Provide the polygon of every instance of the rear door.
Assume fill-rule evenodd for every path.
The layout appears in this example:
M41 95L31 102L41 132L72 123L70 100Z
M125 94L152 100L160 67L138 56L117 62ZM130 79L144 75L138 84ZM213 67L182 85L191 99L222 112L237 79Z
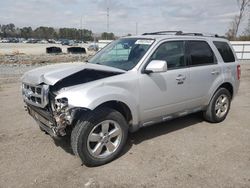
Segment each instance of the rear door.
M206 103L209 92L212 87L213 83L214 84L221 73L221 69L219 64L218 63L213 51L209 45L206 41L198 40L194 40L192 41L186 41L186 46L188 57L188 62L190 75L188 95L189 95L189 106L187 107L191 108L200 107Z

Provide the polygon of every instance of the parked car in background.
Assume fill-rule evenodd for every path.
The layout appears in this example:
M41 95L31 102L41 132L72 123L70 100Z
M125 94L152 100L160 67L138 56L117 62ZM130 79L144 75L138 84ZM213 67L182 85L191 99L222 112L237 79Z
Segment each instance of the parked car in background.
M29 38L26 43L29 43L33 44L38 43L39 39Z
M62 41L61 39L61 44L64 45L72 46L76 43L72 40L64 39Z
M10 41L8 39L4 38L0 40L1 43L8 43Z
M98 51L99 50L99 46L96 44L91 44L88 46L88 50L91 51Z
M49 42L47 40L43 39L41 40L39 40L38 43L43 44L48 44Z
M56 41L53 39L48 39L48 41L47 39L48 43L55 44Z
M7 39L9 43L18 43L19 42L18 38L9 38Z

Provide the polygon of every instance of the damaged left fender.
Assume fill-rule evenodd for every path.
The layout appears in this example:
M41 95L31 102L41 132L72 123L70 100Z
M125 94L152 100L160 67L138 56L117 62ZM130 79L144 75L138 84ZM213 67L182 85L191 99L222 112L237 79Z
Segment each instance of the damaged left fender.
M93 110L105 102L114 101L122 102L127 105L131 112L132 118L132 123L133 125L137 125L139 121L138 116L139 118L137 103L135 94L133 91L133 95L126 90L116 86L104 85L101 87L97 87L89 89L74 90L64 91L59 94L56 96L56 100L58 99L67 98L68 102L69 108L85 108L91 110Z

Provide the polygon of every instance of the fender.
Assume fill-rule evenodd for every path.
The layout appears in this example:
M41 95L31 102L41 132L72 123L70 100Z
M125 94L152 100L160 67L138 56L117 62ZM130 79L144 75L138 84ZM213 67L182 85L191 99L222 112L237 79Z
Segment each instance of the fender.
M234 89L234 86L231 80L223 78L222 76L221 76L217 78L214 82L210 88L208 95L208 97L206 101L207 101L206 105L208 105L210 102L215 93L222 84L227 83L231 84L231 85Z
M132 116L132 123L133 125L137 125L139 121L138 118L138 110L136 98L135 99L136 94L134 94L134 96L126 90L122 88L114 86L106 85L101 86L103 87L96 87L88 89L76 90L71 90L63 92L58 95L57 95L56 99L63 98L67 98L69 107L72 108L77 107L86 108L90 110L93 110L100 105L106 102L113 101L117 101L125 103L129 108L131 112Z
M206 104L204 105L208 105L210 102L210 101L212 98L217 89L221 86L219 85L222 85L224 81L223 75L221 73L220 76L217 77L213 82L209 89L207 97Z

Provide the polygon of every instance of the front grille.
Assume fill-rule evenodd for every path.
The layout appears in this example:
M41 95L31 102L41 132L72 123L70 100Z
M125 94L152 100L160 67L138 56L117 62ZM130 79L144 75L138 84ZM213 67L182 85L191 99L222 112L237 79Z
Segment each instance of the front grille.
M35 86L30 84L23 83L22 86L22 91L23 97L25 101L26 102L35 106L43 108L48 104L48 94L49 86L47 85L39 85Z

